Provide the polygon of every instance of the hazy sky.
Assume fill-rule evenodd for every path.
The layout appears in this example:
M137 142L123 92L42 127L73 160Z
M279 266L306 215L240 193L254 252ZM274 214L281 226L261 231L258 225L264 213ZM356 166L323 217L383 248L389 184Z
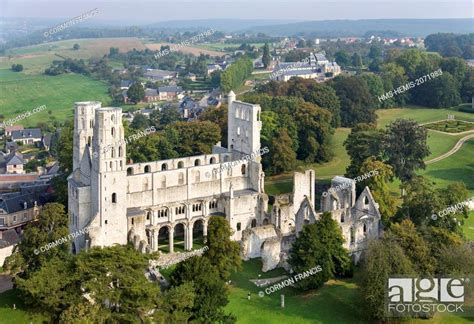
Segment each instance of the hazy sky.
M405 18L473 18L473 0L446 0L442 1L416 0L378 0L370 2L366 0L334 0L330 1L304 0L289 1L275 0L194 0L190 1L176 0L172 1L130 0L86 1L70 0L53 1L41 0L0 0L0 16L7 17L32 17L65 18L74 17L95 8L100 9L96 19L118 21L123 20L146 23L170 20L222 18L253 19L288 19L311 20L350 19Z

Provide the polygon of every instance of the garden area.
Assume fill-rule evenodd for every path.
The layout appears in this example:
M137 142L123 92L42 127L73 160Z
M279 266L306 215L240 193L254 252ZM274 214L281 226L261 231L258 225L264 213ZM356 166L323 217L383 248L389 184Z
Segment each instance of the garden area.
M474 130L474 123L460 120L445 120L427 124L424 125L425 128L438 131L449 133L459 133Z

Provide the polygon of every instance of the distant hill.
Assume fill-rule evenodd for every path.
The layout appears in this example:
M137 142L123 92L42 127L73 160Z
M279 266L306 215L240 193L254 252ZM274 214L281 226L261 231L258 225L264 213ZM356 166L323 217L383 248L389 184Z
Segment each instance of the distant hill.
M250 28L243 29L243 31L261 32L271 36L300 35L319 37L336 37L363 36L368 32L382 31L386 33L392 32L402 36L424 37L430 34L440 32L465 33L470 33L474 32L474 19L376 19L372 20L337 20L311 21L283 24L277 24L262 26L254 26Z

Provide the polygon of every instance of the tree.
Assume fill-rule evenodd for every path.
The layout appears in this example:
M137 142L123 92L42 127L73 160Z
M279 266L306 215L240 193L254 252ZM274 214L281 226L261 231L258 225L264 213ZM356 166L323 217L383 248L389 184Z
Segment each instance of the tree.
M127 95L131 102L135 103L135 104L139 102L144 99L145 95L145 91L143 87L140 82L136 82L132 84L127 91Z
M221 132L219 126L209 121L201 121L198 120L190 122L178 122L168 125L164 130L174 129L179 135L179 141L174 144L174 150L181 156L188 156L198 154L210 154L212 151L212 147L219 141Z
M418 233L414 223L407 219L404 219L401 223L393 224L390 228L390 234L394 236L392 239L396 240L398 244L404 251L405 255L409 258L417 273L425 277L433 275L436 267L436 260L430 255L430 247L420 234Z
M335 59L337 64L344 68L350 65L351 59L348 53L344 51L339 51L335 53Z
M387 316L385 303L386 297L386 287L389 277L402 274L407 275L414 275L415 273L413 266L410 260L404 253L403 249L392 239L383 239L371 242L365 258L363 262L362 281L362 293L367 310L370 316L377 319L383 319Z
M341 125L344 127L352 127L358 123L371 123L375 122L377 117L375 113L375 105L366 82L362 79L357 77L336 77L333 81L333 86L341 102Z
M352 61L352 65L355 67L359 68L363 65L361 56L360 56L357 52L353 54L351 59Z
M381 102L377 99L381 96L386 92L384 88L384 84L382 79L379 75L373 74L363 74L360 78L364 79L367 84L370 93L377 108L382 107L388 107L387 105L387 101L383 101Z
M50 203L43 206L37 222L29 224L25 229L23 238L18 245L16 253L20 254L19 258L15 257L10 260L14 262L18 261L22 263L18 264L12 264L8 266L14 269L18 269L23 277L27 277L32 273L36 271L49 260L56 258L62 258L67 259L69 256L70 246L70 242L65 242L49 248L45 248L48 244L61 239L67 239L69 232L69 224L68 217L64 211L65 207L57 203Z
M133 119L131 123L130 122L130 127L136 130L143 130L149 127L150 125L150 121L145 115L141 114L137 114Z
M343 144L350 158L350 164L346 170L346 177L354 178L361 174L360 172L362 165L368 158L373 157L380 159L382 155L382 142L384 134L383 131L379 130L375 124L368 124L362 123L354 126L351 130L351 132L346 139Z
M425 168L424 158L430 155L430 151L427 142L427 129L419 125L415 120L398 119L388 125L384 142L384 151L387 157L387 163L392 166L395 176L399 178L402 182L409 180L414 176L416 170Z
M21 72L23 69L23 65L19 64L14 64L11 66L11 70L15 72Z
M378 160L373 156L371 156L362 163L359 174L362 175L376 170L377 174L357 184L363 189L367 185L370 189L374 199L379 205L379 210L381 214L383 223L385 224L389 224L390 219L395 215L397 206L395 200L392 196L390 191L389 184L393 176L392 168L388 165Z
M321 109L313 104L304 101L301 105L297 106L294 116L295 121L298 127L299 148L298 153L298 158L310 162L317 162L326 161L330 159L329 140L333 132L333 128L331 126L331 113L325 109Z
M241 266L240 251L240 247L238 243L231 240L232 230L229 225L229 224L225 218L217 216L212 216L209 221L208 228L207 243L208 249L204 252L203 257L209 259L210 264L216 267L220 277L224 280L228 280L231 272L239 270Z
M461 103L461 94L460 96L461 83L456 80L450 73L443 71L442 75L434 79L429 81L429 84L424 84L413 89L413 99L414 103L436 108L456 106Z
M292 148L292 141L285 129L280 129L277 134L272 140L271 160L273 161L271 166L273 173L277 174L285 171L289 171L293 170L296 164L296 154Z
M204 112L199 115L199 120L204 121L209 121L214 123L218 125L221 131L221 136L220 140L223 147L227 147L228 121L227 115L228 113L228 108L226 104L222 104L220 107L216 107L212 106L208 107Z
M187 259L177 265L175 270L171 276L171 285L176 286L192 282L194 287L195 301L192 310L193 315L191 320L201 323L232 323L236 320L233 316L225 314L223 310L224 306L228 304L228 293L224 283L220 278L220 274L216 267L213 266L209 258L196 256Z
M80 45L76 43L73 45L73 50L79 50L80 49Z
M344 275L349 269L351 263L348 252L343 246L345 240L337 223L332 218L330 213L326 211L316 223L304 225L302 230L296 240L293 244L288 261L295 273L301 273L317 266L321 266L322 271L303 280L297 283L297 286L303 289L315 289L320 287L328 280L337 276Z
M270 65L271 59L269 47L267 43L266 42L263 48L263 51L262 62L265 68L266 68Z

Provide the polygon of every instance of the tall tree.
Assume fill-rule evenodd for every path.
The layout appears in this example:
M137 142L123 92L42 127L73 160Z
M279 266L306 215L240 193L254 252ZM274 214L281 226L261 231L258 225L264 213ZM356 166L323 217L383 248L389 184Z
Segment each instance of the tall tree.
M265 68L267 68L270 64L271 60L270 51L269 47L267 43L266 42L263 48L263 51L262 62Z
M352 127L358 123L371 123L376 121L375 107L375 103L371 95L366 82L362 79L358 77L338 77L333 80L333 86L341 102L341 123L343 127Z
M406 181L410 179L414 176L417 169L425 169L424 159L431 153L427 144L427 130L423 127L413 120L398 119L387 126L387 131L384 140L384 150L387 157L387 163L392 166L395 176L402 181Z
M135 103L135 104L139 102L144 99L145 95L145 91L143 87L140 82L136 82L132 84L127 91L127 95L131 102Z
M184 261L178 264L171 277L171 284L175 286L192 282L194 287L195 301L192 310L193 315L192 320L198 323L231 323L235 322L235 317L224 313L223 308L228 302L228 292L217 268L212 265L209 258L205 257L199 257L195 256Z
M271 166L271 170L276 174L286 171L290 171L293 170L296 164L296 154L292 148L292 141L285 129L282 129L277 132L276 137L273 138L272 141L271 159L273 162Z
M220 278L227 281L232 271L240 270L241 264L240 251L240 247L238 243L231 240L232 231L227 220L224 217L214 216L209 219L207 241L208 249L204 252L203 257L209 259L210 264L216 267Z
M303 280L298 282L297 286L303 289L315 289L321 287L326 281L339 275L344 275L350 266L350 259L347 250L343 247L344 239L338 224L332 218L330 213L324 213L316 223L305 225L294 243L288 261L295 273L302 273L319 265L323 270Z

